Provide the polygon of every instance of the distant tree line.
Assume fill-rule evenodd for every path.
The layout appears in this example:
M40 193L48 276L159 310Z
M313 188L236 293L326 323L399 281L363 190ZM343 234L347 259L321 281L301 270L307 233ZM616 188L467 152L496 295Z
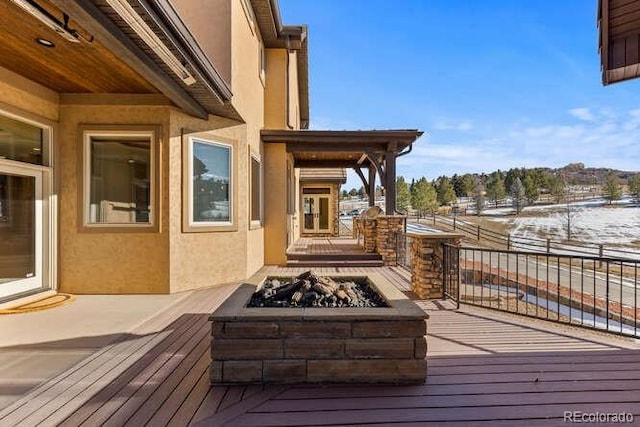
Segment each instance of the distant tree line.
M417 180L413 179L408 183L403 176L398 176L396 182L396 211L406 213L411 207L421 216L433 213L441 206L449 206L459 198L468 198L472 201L477 213L481 214L487 204L497 207L508 198L511 206L519 214L525 206L534 204L542 194L548 195L556 203L567 203L575 199L572 187L578 184L575 177L577 172L587 170L582 163L574 163L560 169L538 168L513 168L506 171L497 170L488 174L470 174L442 176L430 181L423 177ZM618 171L609 170L604 177L589 184L601 185L602 196L611 204L622 197L622 186ZM636 203L640 203L640 174L626 173L625 178L629 193ZM367 195L363 186L358 189L342 190L341 198L356 197L363 198ZM382 187L376 187L376 196L382 195Z

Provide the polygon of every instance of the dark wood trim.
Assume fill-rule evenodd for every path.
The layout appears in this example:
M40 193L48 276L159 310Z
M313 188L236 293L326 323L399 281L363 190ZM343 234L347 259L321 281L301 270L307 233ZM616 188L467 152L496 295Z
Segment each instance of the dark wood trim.
M135 70L144 78L176 104L180 108L189 114L202 119L208 119L208 112L192 97L170 77L137 45L130 39L110 20L101 12L93 2L87 1L77 2L73 0L50 0L54 5L72 16L81 23L90 33L99 38L102 44L129 66Z
M369 176L369 185L368 190L369 206L372 207L375 205L375 185L376 169L371 163L368 168Z
M295 160L295 164L294 167L299 168L354 168L358 167L354 160Z
M386 215L395 215L396 205L396 190L395 186L396 182L396 154L393 150L386 153L385 164L385 204L385 211Z
M368 189L369 185L367 180L362 172L361 168L359 167L354 167L353 169L360 178L362 182L365 189Z

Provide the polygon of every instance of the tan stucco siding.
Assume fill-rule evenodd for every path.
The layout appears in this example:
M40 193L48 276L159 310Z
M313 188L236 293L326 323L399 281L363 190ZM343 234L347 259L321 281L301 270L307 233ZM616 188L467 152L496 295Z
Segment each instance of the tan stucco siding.
M59 97L57 93L47 88L25 78L4 68L0 67L0 102L5 104L42 117L49 120L58 121L59 117Z
M171 2L208 58L228 85L232 85L231 68L231 0L171 0Z
M267 61L267 70L265 92L265 128L270 129L286 129L286 62L287 54L285 49L268 49L266 53Z
M170 280L172 292L241 280L247 277L248 265L249 191L248 173L249 169L249 153L247 143L247 126L233 121L212 116L206 121L196 119L178 111L173 111L171 117L169 189L170 217ZM184 194L183 179L183 129L214 141L219 138L233 145L234 165L235 171L232 175L234 190L233 196L236 231L209 231L201 232L183 229L183 198L188 196Z
M286 249L288 245L287 238L287 193L286 174L287 168L286 164L287 156L285 144L271 144L265 144L265 161L268 166L265 171L265 186L268 190L268 199L265 205L265 229L264 233L265 243L265 264L274 265L281 265L286 263Z
M297 57L297 51L292 51L289 55L289 72L288 76L289 86L288 94L289 98L289 105L288 103L289 112L288 125L292 128L297 130L300 129L299 98L298 78Z
M167 293L169 289L168 270L168 206L166 194L167 178L167 140L169 125L169 107L72 105L60 106L59 157L57 172L60 181L59 214L59 275L60 289L65 292L85 294L90 293L122 294L133 293ZM79 230L79 197L81 173L79 154L81 148L79 125L115 125L160 125L162 130L160 137L159 169L160 199L160 223L159 232L139 233L111 231L107 229L101 232L90 232Z

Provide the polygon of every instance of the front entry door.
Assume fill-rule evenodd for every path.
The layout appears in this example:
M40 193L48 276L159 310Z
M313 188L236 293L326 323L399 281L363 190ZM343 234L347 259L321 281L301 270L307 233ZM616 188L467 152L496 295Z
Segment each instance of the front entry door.
M305 195L303 201L303 233L328 233L330 228L329 195Z
M0 299L10 296L43 287L43 172L33 168L4 164L0 161Z

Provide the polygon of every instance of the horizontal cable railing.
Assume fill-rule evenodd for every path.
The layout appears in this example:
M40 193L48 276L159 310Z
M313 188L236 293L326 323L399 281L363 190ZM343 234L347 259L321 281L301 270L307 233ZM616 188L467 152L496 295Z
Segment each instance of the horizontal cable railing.
M638 287L639 261L600 257L486 249L462 247L456 248L459 252L459 300L463 303L500 310L527 316L635 337L640 337L639 309L638 302L640 295Z

